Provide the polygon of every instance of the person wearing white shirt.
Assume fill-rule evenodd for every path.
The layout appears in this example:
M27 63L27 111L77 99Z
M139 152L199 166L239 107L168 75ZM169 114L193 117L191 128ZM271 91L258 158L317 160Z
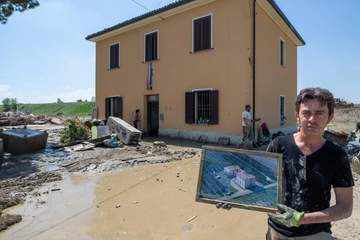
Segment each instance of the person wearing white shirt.
M248 139L249 141L249 142L247 146L250 150L252 148L253 144L253 136L254 136L251 123L253 122L251 112L250 114L251 107L248 103L246 106L245 104L245 111L243 111L242 116L243 137L240 141L236 148L238 148L243 145Z

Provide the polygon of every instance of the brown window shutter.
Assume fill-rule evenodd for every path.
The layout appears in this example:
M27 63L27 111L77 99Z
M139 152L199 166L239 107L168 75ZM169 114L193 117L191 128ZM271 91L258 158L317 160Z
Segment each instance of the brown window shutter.
M123 111L122 106L123 104L122 103L123 101L121 100L123 100L121 96L117 98L118 106L118 117L122 119L123 119L123 114L121 113L123 113L122 109Z
M151 45L152 45L151 42L151 35L146 35L146 39L145 37L146 42L145 45L146 45L145 54L146 58L145 56L145 61L149 61L153 60L151 58L151 50L152 52Z
M110 98L105 98L105 119L109 119L108 118L110 114Z
M185 123L190 124L194 123L194 93L192 92L186 92L185 95Z
M119 66L119 44L116 44L114 48L115 54L114 52L115 57L114 64L114 68L118 68Z
M203 18L203 43L202 48L205 49L210 49L211 47L211 18L210 16Z
M114 68L114 62L115 58L114 53L114 47L112 46L110 46L110 69Z
M218 114L219 108L218 99L219 95L218 90L213 90L215 91L210 91L210 96L209 94L210 102L210 117L209 115L210 124L218 124L219 122L219 118Z
M110 46L110 69L114 68L118 68L119 66L119 44L115 44Z
M157 54L157 32L153 34L152 37L152 60L154 60L158 59Z
M158 32L157 32L150 34L146 35L145 40L145 47L146 45L145 52L145 61L149 61L158 59L157 52L157 47Z
M202 50L201 49L201 31L202 19L199 19L194 21L193 32L194 39L192 40L194 41L193 44L194 48L193 50L194 52Z

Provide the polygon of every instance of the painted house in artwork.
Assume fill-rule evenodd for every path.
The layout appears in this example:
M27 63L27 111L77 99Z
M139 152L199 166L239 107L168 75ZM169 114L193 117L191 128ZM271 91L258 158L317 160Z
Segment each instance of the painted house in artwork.
M229 137L231 144L237 144L242 136L241 115L246 104L251 104L253 118L262 118L253 127L257 134L262 123L266 122L271 132L281 131L286 134L297 130L294 108L297 91L297 48L306 44L299 34L273 0L252 0L248 1L228 0L180 0L166 6L86 36L86 40L96 43L96 102L98 118L106 119L110 116L119 117L132 125L136 109L140 109L141 113L140 129L144 135L162 136L197 140L201 137L211 142L217 142L220 137ZM288 119L283 125L280 121L282 115Z
M236 176L235 181L237 183L243 188L249 188L255 185L255 181L256 177L254 175L245 173L244 171L240 171L242 172L238 172Z
M238 172L241 171L240 167L237 165L233 165L235 166L230 166L224 167L224 174L229 177L235 177Z

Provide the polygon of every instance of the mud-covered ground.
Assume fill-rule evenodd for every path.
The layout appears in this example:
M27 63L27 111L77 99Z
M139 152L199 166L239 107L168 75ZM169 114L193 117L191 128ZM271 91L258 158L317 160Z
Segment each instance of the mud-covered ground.
M172 139L166 139L143 137L142 141L137 145L124 145L116 148L102 147L96 147L90 150L80 151L74 151L71 146L64 148L58 148L58 144L60 137L60 131L65 127L62 125L47 124L43 125L29 125L28 128L42 130L46 130L49 134L46 147L44 150L28 154L16 155L18 156L4 155L0 162L0 232L21 220L21 215L15 215L1 214L2 210L18 204L23 203L27 195L35 195L48 194L45 192L39 192L38 189L45 183L61 180L64 173L73 172L79 172L83 173L92 172L103 172L149 164L162 163L200 156L202 143ZM356 108L336 108L334 121L330 124L329 128L340 132L354 130L360 110L357 106ZM166 143L166 146L153 145L154 141L162 141ZM334 227L343 227L343 225L336 223ZM360 231L354 235L360 236ZM265 150L265 148L261 148L256 150Z
M165 140L157 138L145 138L137 145L125 145L114 148L110 148L105 146L96 147L90 150L78 151L74 151L72 146L59 148L60 133L64 126L49 124L44 125L29 125L28 128L40 130L46 130L49 134L46 147L44 150L32 153L19 155L4 155L0 162L0 211L10 207L24 202L27 195L32 194L47 194L36 191L44 183L61 180L64 172L79 172L83 173L92 172L102 172L113 171L118 169L150 164L163 163L171 161L176 161L201 155L201 144L196 142L190 142L186 144L168 139L164 141L167 146L155 145L154 142ZM21 221L21 216L16 216L4 214L0 214L0 232L15 223ZM177 145L167 145L168 141Z

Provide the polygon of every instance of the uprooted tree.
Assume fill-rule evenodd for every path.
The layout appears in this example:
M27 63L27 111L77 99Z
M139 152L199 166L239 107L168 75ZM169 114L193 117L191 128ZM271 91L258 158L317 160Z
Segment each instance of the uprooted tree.
M15 12L23 12L26 10L33 9L41 4L36 0L0 0L0 21L2 24L6 24L8 20L9 17Z

